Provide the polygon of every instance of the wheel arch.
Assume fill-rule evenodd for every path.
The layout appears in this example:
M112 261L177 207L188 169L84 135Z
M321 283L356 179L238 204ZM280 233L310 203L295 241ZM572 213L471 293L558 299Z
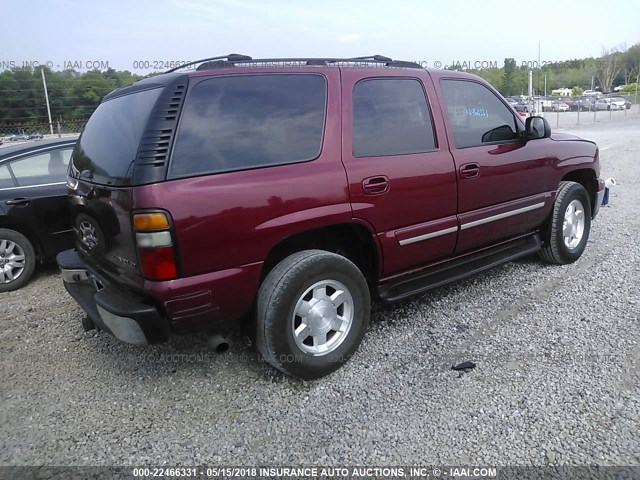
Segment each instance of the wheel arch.
M591 210L594 210L597 197L598 187L598 180L595 171L589 168L570 171L562 177L561 181L572 181L581 184L587 192L591 203Z
M43 246L36 232L27 225L17 220L4 216L0 217L0 228L13 230L25 236L32 245L36 253L37 261L42 261L44 254Z
M268 274L278 263L291 254L308 249L319 249L343 255L354 263L361 271L370 284L375 283L379 277L381 257L379 245L377 244L375 235L364 224L353 222L329 225L309 230L292 235L281 240L270 249L265 259L260 280L260 284Z

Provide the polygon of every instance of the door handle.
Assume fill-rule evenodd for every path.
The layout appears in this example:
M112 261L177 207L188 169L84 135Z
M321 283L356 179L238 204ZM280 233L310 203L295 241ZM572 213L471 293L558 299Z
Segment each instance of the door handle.
M469 163L461 166L460 169L460 174L461 178L474 178L479 176L480 172L480 167L478 163Z
M30 200L26 198L22 197L18 198L6 201L6 205L24 206L28 205L30 202Z
M370 177L363 180L362 185L365 194L370 195L374 195L381 194L385 193L389 191L389 179L385 176L377 176L373 177Z

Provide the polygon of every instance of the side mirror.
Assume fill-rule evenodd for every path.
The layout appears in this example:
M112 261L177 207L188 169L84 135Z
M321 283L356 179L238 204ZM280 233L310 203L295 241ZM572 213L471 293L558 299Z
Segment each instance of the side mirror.
M546 138L550 137L551 133L551 128L546 118L538 116L533 116L527 118L525 122L525 127L526 137L529 139L535 139Z

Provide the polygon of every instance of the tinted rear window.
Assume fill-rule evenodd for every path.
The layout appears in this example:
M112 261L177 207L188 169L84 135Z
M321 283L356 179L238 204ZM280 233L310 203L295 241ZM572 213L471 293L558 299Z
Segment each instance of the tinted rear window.
M232 76L207 79L191 87L183 111L178 134L172 157L169 176L173 178L188 176L307 161L315 158L320 154L323 132L326 97L326 82L323 76L312 74L265 74Z
M93 176L91 181L102 184L121 185L127 185L131 183L132 166L138 150L141 138L151 111L161 92L162 88L156 88L126 95L121 97L117 97L100 104L89 120L73 152L73 164L72 175L76 176L87 169Z

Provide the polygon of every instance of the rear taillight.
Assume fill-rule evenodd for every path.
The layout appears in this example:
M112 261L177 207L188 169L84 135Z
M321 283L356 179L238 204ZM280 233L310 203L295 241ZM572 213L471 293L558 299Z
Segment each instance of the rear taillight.
M142 273L144 277L150 280L171 280L177 278L178 274L175 245L174 245L170 219L168 214L164 212L140 212L133 214L132 220Z

